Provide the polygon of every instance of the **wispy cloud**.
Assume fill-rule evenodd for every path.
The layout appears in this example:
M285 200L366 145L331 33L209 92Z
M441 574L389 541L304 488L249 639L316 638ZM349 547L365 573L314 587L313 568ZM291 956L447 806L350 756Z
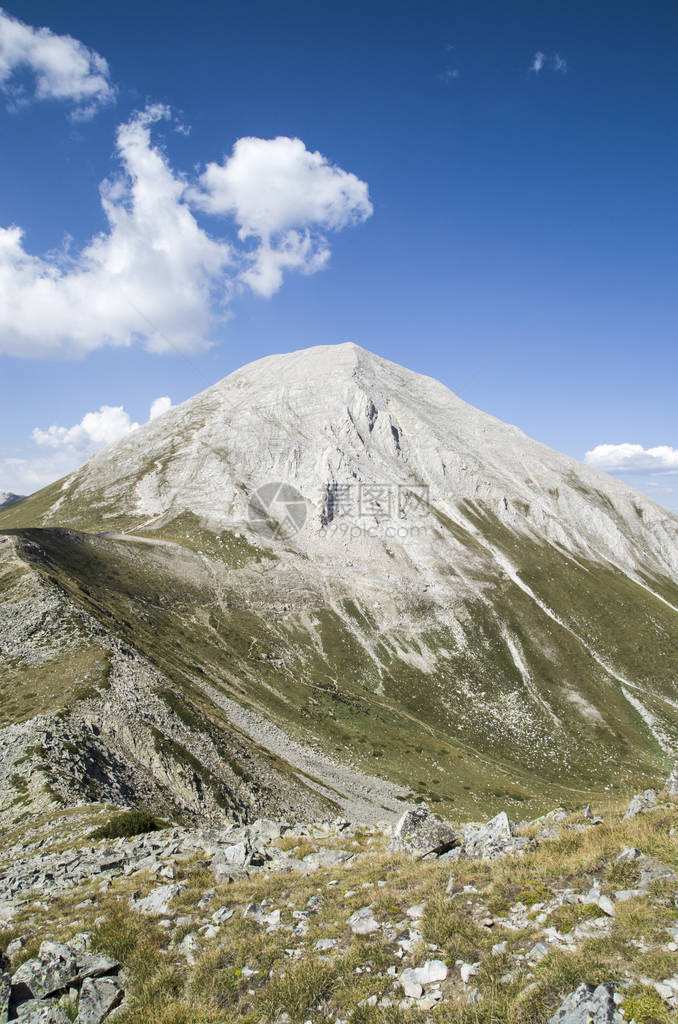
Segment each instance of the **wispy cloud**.
M456 67L448 66L439 74L438 78L443 84L447 84L455 80L460 78L460 70Z
M536 73L538 73L543 69L545 61L545 55L542 51L537 51L535 55L532 63L530 67L530 70Z
M564 75L568 69L567 61L557 53L550 56L541 51L537 51L528 70L538 75L544 69L553 71Z
M8 96L10 108L16 109L32 101L56 100L71 104L71 117L76 120L86 120L92 117L100 107L113 101L115 94L107 61L100 55L69 35L58 36L49 29L32 27L13 17L0 8L0 87ZM26 80L30 80L30 90Z
M601 444L586 452L585 461L593 467L610 472L655 472L659 473L678 472L678 449L665 445L645 449L641 444L622 443L620 444Z

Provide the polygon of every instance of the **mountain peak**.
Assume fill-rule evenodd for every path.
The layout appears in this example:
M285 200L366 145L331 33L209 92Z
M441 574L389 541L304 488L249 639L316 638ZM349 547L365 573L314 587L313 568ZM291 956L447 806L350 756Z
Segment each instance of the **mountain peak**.
M66 479L0 514L0 524L19 532L2 543L8 579L17 578L14 557L22 557L129 644L133 644L162 672L180 675L191 693L279 757L291 756L286 729L306 742L396 786L438 785L441 798L461 802L510 783L520 798L551 790L561 777L584 790L624 783L637 771L646 778L676 745L678 519L637 492L526 437L521 431L467 405L441 384L346 342L267 357L249 365L103 451ZM317 767L303 753L293 762L334 791L349 784L326 760ZM376 785L350 776L353 793L374 793Z

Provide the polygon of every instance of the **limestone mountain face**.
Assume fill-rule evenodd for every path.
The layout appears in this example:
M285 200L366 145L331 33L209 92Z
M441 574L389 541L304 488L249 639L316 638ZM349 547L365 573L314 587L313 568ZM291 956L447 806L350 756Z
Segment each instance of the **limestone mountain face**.
M220 744L200 754L205 731L216 719L276 765L314 798L373 817L388 816L421 797L462 810L577 799L606 787L656 782L675 750L678 730L678 518L639 493L526 437L522 432L470 407L435 380L417 375L352 345L316 348L257 361L101 452L72 475L0 514L0 529L7 532L4 579L27 573L42 593L54 593L147 667L150 693L169 692L198 776ZM225 783L213 761L201 784L206 795ZM127 744L126 800L131 800L134 757ZM64 703L73 721L83 712L72 694ZM165 750L178 739L164 721ZM20 648L12 671L24 672Z

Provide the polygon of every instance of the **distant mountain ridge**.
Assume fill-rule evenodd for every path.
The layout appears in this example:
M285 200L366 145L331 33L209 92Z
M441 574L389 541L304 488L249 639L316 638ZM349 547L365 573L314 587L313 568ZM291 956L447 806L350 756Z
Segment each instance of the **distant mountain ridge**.
M10 530L4 550L40 588L56 587L76 618L84 613L144 663L157 683L147 683L188 731L179 745L203 768L203 802L225 782L201 745L212 718L276 759L276 770L299 779L306 757L284 751L316 751L319 761L302 782L314 799L359 801L364 814L394 813L397 802L427 799L470 812L510 800L520 805L657 781L671 761L678 738L678 517L619 482L527 438L521 431L471 407L438 383L349 344L314 348L256 361L100 453L67 478L0 513L0 530ZM158 788L155 755L137 772L142 754L120 722L109 723L108 760L117 750L133 787ZM149 741L159 757L179 759L164 711ZM82 723L82 706L74 697L70 716Z
M14 494L10 492L0 491L0 510L4 509L22 500L26 496Z

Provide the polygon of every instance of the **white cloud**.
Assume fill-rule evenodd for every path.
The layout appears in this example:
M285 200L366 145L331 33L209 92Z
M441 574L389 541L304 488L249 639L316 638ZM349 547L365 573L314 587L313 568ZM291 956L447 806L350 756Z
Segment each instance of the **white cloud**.
M77 468L88 458L102 448L119 440L139 428L140 424L132 420L128 412L121 406L115 407L102 405L98 411L86 413L80 422L70 427L51 425L46 430L36 426L31 433L31 439L44 453L23 458L7 458L0 461L0 486L5 490L23 494L30 493L56 480ZM173 404L168 396L161 396L150 403L149 422L171 409Z
M7 458L0 460L0 485L3 490L23 495L28 495L64 476L82 463L82 458L75 458L71 452L56 451L49 455L24 458Z
M174 173L164 153L151 142L152 125L171 116L169 108L155 104L121 125L117 133L117 153L123 172L101 183L101 201L109 226L74 256L67 247L61 253L35 257L26 251L21 227L0 228L0 352L23 357L78 356L105 345L128 346L140 339L153 350L168 350L151 325L155 324L184 352L204 347L216 322L225 318L233 292L245 286L268 297L280 287L284 269L312 273L326 265L331 251L324 234L363 220L372 213L366 183L329 163L320 154L307 151L300 139L243 139L235 144L232 156L221 165L209 164L198 184ZM190 204L236 220L238 239L232 242L210 235L197 221Z
M69 428L52 424L46 431L36 427L32 432L32 439L39 445L54 448L64 448L69 447L82 452L94 451L99 448L117 441L139 427L138 422L132 422L130 417L123 407L113 407L102 405L98 412L90 412L85 415L80 423Z
M678 471L678 450L666 445L646 449L640 444L621 443L623 444L601 444L586 452L585 461L593 467L610 472L655 472Z
M271 296L281 286L283 269L294 269L311 274L328 263L330 252L324 233L364 221L372 212L367 185L353 174L333 165L320 153L308 151L299 138L278 137L270 140L247 137L237 141L230 156L220 164L209 163L200 178L199 187L191 190L190 197L197 207L211 214L231 216L236 222L240 242L253 244L245 258L248 265L239 276L253 291L265 296Z
M109 229L96 237L74 258L68 252L43 258L30 255L23 248L23 233L18 226L0 230L0 351L19 356L78 355L105 345L129 345L139 336L153 347L162 348L156 333L130 304L137 305L152 322L163 325L177 345L191 350L201 345L210 325L212 292L221 276L221 302L225 297L223 273L231 258L229 246L206 235L183 200L184 183L173 173L161 151L151 145L150 132L152 123L170 116L166 107L152 106L117 129L117 149L124 173L102 182L101 199Z
M530 70L536 73L540 72L544 66L545 60L545 54L540 51L537 51L534 57Z
M58 100L74 104L73 116L77 119L88 119L103 105L112 101L115 94L106 60L81 42L69 36L58 36L47 28L35 28L16 19L0 8L0 88L9 95L12 106L17 107L31 100ZM34 92L30 96L21 82L21 73L29 71L34 80Z
M460 78L460 71L457 67L447 66L443 72L438 76L440 81L444 84L448 84L452 81Z
M550 57L541 51L537 51L530 66L529 70L538 74L545 68L563 74L567 72L568 68L567 61L556 52Z
M151 421L168 411L173 407L169 396L164 396L155 399L151 405L149 419Z

